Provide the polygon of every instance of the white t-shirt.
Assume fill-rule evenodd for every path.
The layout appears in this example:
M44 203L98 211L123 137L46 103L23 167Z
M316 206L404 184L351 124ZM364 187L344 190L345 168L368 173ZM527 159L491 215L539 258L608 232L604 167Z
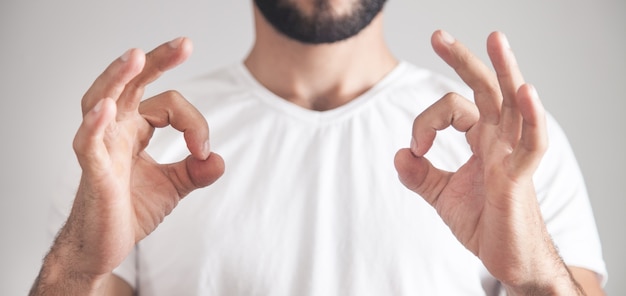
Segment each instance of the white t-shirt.
M459 243L431 206L399 182L393 163L395 152L409 145L413 120L421 112L449 91L456 91L468 95L467 87L402 62L372 89L349 103L333 110L321 112L308 110L281 99L261 86L241 63L193 81L178 90L206 116L209 123L212 149L225 159L226 173L213 185L196 191L186 197L153 233L137 245L135 250L115 272L136 288L141 295L498 295L499 285L476 257ZM553 119L549 116L550 147L535 176L538 197L550 232L566 264L588 268L607 278L594 220L581 174L565 136ZM467 160L470 153L463 134L450 129L439 133L427 157L439 168L454 170ZM181 134L172 132L157 133L151 144L150 153L161 162L179 161L189 154ZM56 216L55 233L68 209L61 207Z

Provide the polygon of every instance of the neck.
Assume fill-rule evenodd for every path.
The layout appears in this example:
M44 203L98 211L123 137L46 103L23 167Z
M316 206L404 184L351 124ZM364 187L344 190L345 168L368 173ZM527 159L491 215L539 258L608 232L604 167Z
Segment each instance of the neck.
M370 24L358 34L346 40L329 44L315 45L305 44L292 40L278 32L267 22L255 6L254 10L256 37L254 45L244 63L256 80L269 90L282 98L307 109L322 111L332 109L348 103L371 88L396 66L398 62L391 54L384 41L382 29L382 14L378 15Z

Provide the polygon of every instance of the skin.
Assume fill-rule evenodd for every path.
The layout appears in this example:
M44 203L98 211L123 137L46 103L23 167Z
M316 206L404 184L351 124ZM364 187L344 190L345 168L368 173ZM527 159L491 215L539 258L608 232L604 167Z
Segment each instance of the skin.
M487 40L487 48L495 73L486 67L461 44L442 30L432 35L432 45L439 56L454 69L458 74L474 91L475 105L453 93L445 96L416 118L413 128L413 136L410 149L403 149L396 154L395 164L403 185L424 197L436 210L462 244L480 258L492 275L501 281L509 295L583 295L583 288L593 295L602 294L598 281L576 281L573 275L588 276L590 272L578 269L574 275L560 258L544 224L535 194L532 177L547 147L545 112L533 87L524 82L512 52L504 35L498 32L492 33ZM465 134L474 155L457 172L446 172L433 167L424 156L432 145L436 132L450 126Z
M540 213L532 180L532 176L547 146L544 110L533 87L525 83L504 35L496 32L488 37L487 48L495 73L471 54L467 48L443 31L436 31L432 38L433 48L474 91L476 105L455 94L448 94L415 119L410 147L397 152L395 164L402 183L426 199L437 211L461 243L479 257L492 274L502 282L510 295L583 295L604 295L594 272L564 264L551 241ZM30 295L134 295L129 285L110 272L124 260L136 243L151 233L184 196L195 189L209 185L219 178L225 169L221 156L210 152L207 123L198 111L176 92L167 92L141 102L144 88L166 71L183 62L191 54L191 41L185 38L178 38L146 54L134 48L114 61L96 80L82 99L83 121L76 134L74 148L83 172L71 213L45 260ZM345 104L370 88L398 63L384 43L381 14L359 34L343 42L329 45L309 46L290 40L276 32L255 10L256 41L244 63L256 79L271 91L293 103L314 110L329 110ZM424 156L438 131L451 125L465 134L474 154L457 172L444 172L432 166ZM144 150L154 130L168 125L184 133L191 156L175 164L163 165L154 162ZM270 66L281 75L270 75L265 70ZM339 6L349 3L336 0Z
M105 295L105 291L120 291L119 280L110 279L112 270L123 261L136 243L151 233L184 196L193 190L213 183L224 172L224 163L220 156L210 152L208 144L208 126L201 114L178 94L174 92L167 92L139 103L146 85L156 79L165 71L179 64L191 54L191 42L183 37L162 45L147 55L136 49L130 50L111 64L94 83L84 96L82 102L84 116L74 141L74 148L83 172L72 210L67 222L60 232L44 262L41 272L32 291L31 295ZM144 150L155 128L169 125L183 132L191 155L178 163L163 165L156 163Z
M282 98L305 108L321 111L333 109L350 101L369 89L396 66L398 62L391 54L384 42L382 26L382 15L378 15L371 24L357 35L345 41L331 44L314 46L303 44L287 38L273 29L255 8L255 42L251 51L244 62L252 74L262 85Z

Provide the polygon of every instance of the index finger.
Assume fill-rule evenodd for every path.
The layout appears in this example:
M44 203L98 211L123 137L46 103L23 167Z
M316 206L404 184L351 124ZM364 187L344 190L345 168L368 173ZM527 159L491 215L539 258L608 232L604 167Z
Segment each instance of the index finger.
M433 48L438 55L459 74L460 78L474 91L475 97L475 102L480 112L481 117L485 122L495 124L499 122L502 100L502 96L495 73L489 68L466 47L446 32L442 30L437 30L432 36L431 40Z
M414 155L420 157L425 155L431 147L434 141L437 131L453 126L458 131L466 132L473 127L478 120L479 116L475 105L470 101L455 93L448 93L417 116L414 121L412 134L411 151Z
M200 160L204 160L208 158L210 153L208 125L203 115L189 102L179 93L175 91L168 91L141 102L139 107L139 111L145 120L154 127L163 127L170 125L177 130L183 132L186 143L189 150L194 157Z

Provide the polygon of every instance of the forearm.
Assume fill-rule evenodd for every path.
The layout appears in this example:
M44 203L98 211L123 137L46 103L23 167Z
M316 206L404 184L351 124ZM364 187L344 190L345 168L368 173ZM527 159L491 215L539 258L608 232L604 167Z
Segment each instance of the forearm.
M40 272L31 290L29 295L104 295L105 283L110 273L94 273L84 269L80 257L80 250L85 247L80 241L71 238L71 225L75 222L70 219L66 223L55 240L49 252L44 259Z
M539 283L532 284L514 288L515 287L505 286L505 289L508 295L568 295L566 296L575 295L587 295L582 290L578 284L573 278L568 276L569 277L562 277L551 279L543 284Z
M33 296L38 295L105 295L106 284L109 274L96 275L83 272L75 268L74 260L70 257L71 255L66 246L64 246L57 241L45 258L40 272L31 289L29 295Z
M539 269L529 272L535 277L532 280L520 283L503 283L508 295L582 295L586 295L582 288L574 278L566 265L558 254L555 248L551 248L551 258L542 262L544 264L536 265Z
M59 262L59 258L51 252L45 259L39 274L31 290L29 295L33 296L38 295L104 295L106 280L109 275L104 275L96 276L70 270L64 267L64 263Z

